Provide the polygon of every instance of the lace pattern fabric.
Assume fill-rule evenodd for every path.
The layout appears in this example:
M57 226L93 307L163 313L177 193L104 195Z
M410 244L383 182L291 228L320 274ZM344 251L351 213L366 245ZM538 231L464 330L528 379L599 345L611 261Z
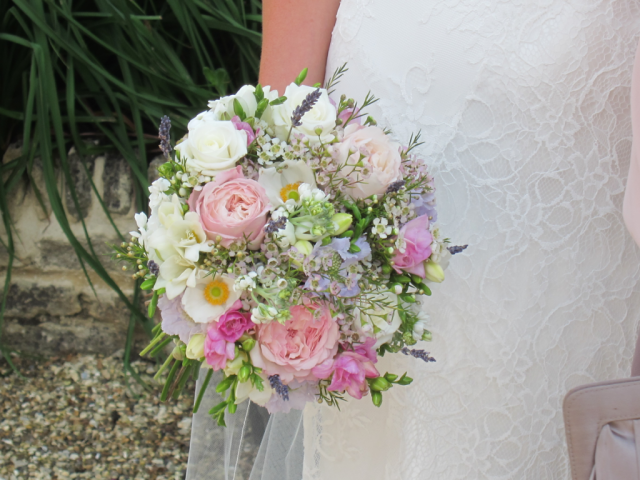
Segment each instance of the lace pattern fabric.
M422 153L437 180L440 226L447 236L471 247L452 261L445 281L423 305L431 316L432 343L425 346L438 360L429 366L411 358L382 359L380 371L409 372L416 380L411 387L392 389L379 410L365 401L346 403L340 413L323 405L310 405L305 412L305 480L336 478L401 480L422 479L569 479L560 402L568 390L579 384L628 375L640 312L640 253L623 226L621 208L631 143L629 99L632 64L640 30L640 4L633 0L410 0L397 1L342 0L329 55L327 72L348 61L349 71L335 92L362 99L369 88L381 99L370 111L381 125L388 126L404 144L412 131L423 130Z

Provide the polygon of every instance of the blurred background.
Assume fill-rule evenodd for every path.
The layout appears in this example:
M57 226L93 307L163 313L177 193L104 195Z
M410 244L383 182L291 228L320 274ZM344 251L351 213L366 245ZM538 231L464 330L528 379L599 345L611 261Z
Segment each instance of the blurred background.
M2 154L0 190L0 276L4 278L0 313L0 480L83 478L108 479L183 479L186 467L194 386L188 386L180 399L161 404L157 399L160 382L151 378L164 358L142 359L138 355L157 319L147 319L144 299L130 273L112 259L110 245L129 241L128 232L136 229L133 213L146 210L148 186L156 177L160 158L158 127L162 115L170 116L172 144L184 135L188 119L207 108L207 102L257 80L261 39L261 2L257 0L0 0L0 57L3 63L0 78L0 147ZM249 459L259 439L256 433L255 445L250 437L245 451ZM236 479L245 478L242 463Z

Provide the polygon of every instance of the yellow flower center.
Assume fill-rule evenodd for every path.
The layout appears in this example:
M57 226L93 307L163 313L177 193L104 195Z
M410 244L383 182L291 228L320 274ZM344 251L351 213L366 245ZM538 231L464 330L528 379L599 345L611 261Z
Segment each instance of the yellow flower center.
M205 286L204 292L204 296L207 301L211 304L217 306L224 304L228 300L229 296L229 287L224 281L220 280L214 280Z
M297 182L295 183L289 184L283 187L280 192L280 195L284 203L285 202L290 199L298 201L300 197L298 192L298 188L302 182Z

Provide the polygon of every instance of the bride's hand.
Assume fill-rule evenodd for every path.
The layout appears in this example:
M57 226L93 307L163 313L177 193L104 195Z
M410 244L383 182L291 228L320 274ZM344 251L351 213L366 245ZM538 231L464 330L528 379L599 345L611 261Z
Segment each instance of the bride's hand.
M323 83L328 50L340 0L263 0L263 41L259 80L262 85L269 85L282 95L286 86L294 80L304 67L309 69L305 84Z

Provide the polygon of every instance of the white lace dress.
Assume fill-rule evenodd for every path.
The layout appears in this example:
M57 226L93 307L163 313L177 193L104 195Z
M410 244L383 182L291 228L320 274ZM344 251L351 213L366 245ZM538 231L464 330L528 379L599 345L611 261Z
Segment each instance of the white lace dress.
M325 406L311 405L305 412L305 480L562 479L569 478L561 406L564 394L575 385L628 375L640 310L639 253L622 222L621 209L631 142L629 99L632 64L640 30L640 2L628 0L342 0L333 36L327 72L348 61L349 71L336 92L362 99L369 88L382 100L370 112L400 140L406 142L411 131L422 130L425 143L421 150L436 178L441 230L457 243L470 243L468 251L453 258L445 281L424 306L431 315L432 343L425 346L438 360L428 365L410 358L383 359L381 370L410 371L416 382L407 388L395 387L378 410L368 400L345 404L340 413Z

